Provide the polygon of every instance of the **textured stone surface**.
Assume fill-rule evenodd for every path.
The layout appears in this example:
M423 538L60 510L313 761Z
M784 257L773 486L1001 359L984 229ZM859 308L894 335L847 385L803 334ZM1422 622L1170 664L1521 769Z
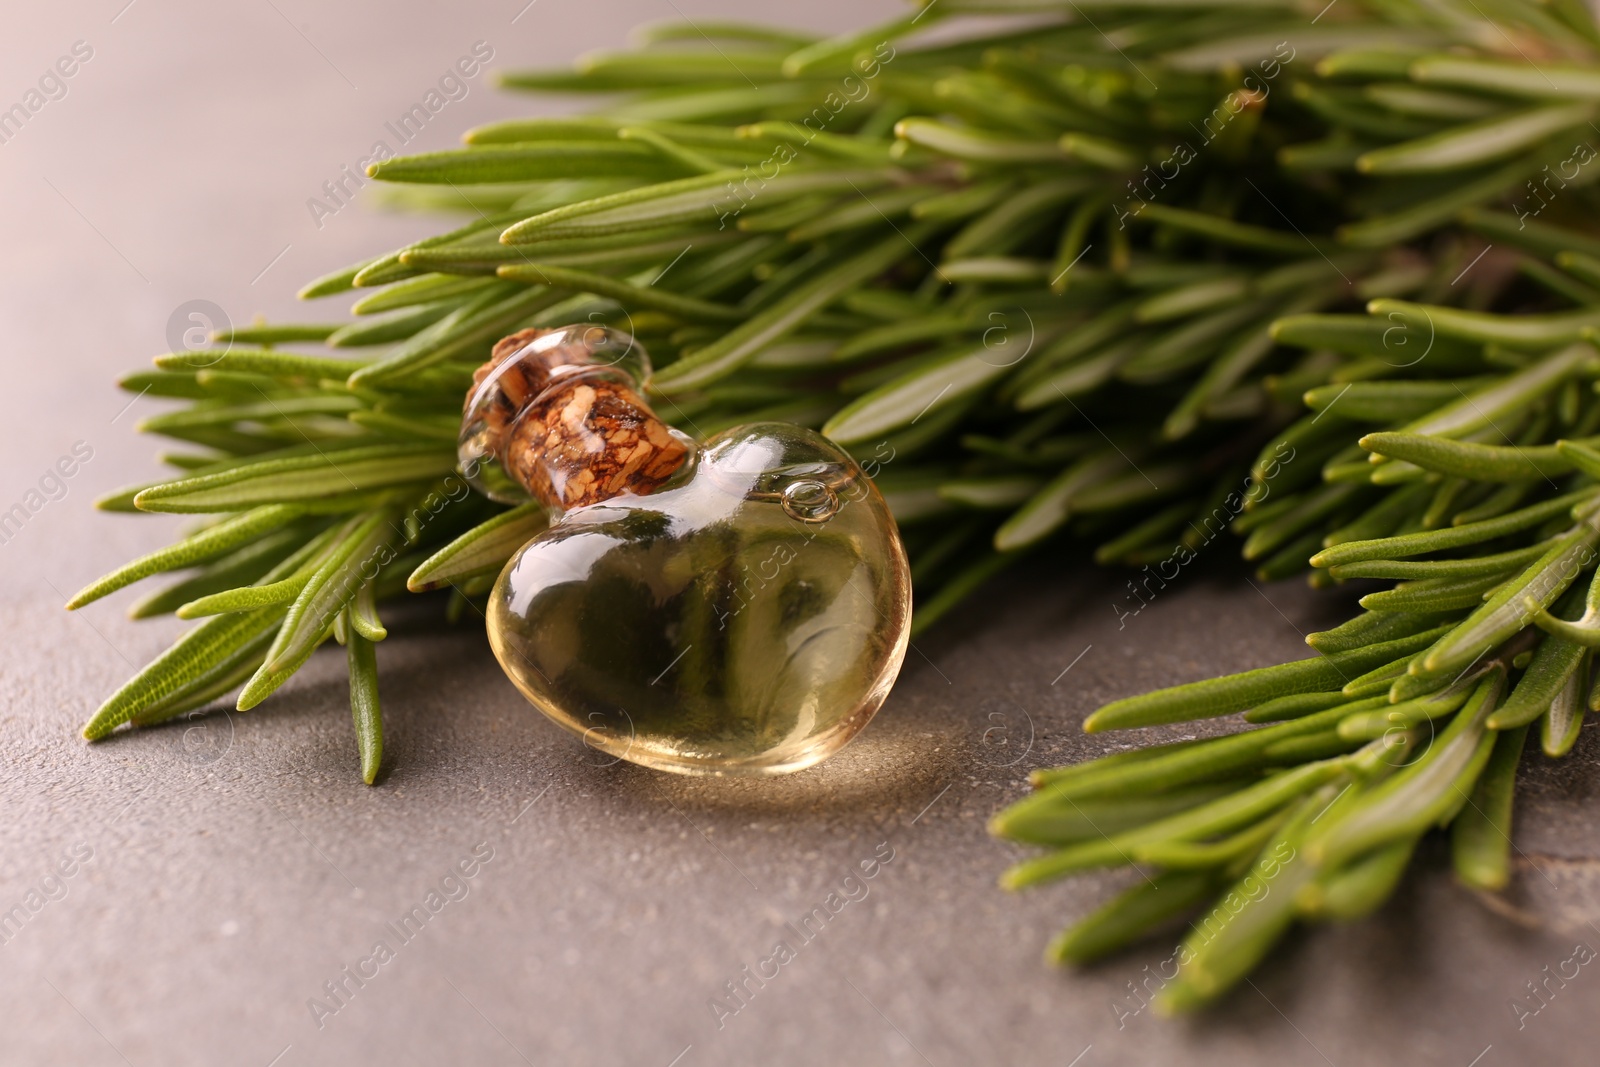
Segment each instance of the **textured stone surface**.
M1124 876L1087 877L1010 898L993 885L1014 850L987 837L982 824L1036 763L1079 759L1130 741L1076 731L1096 703L1146 687L1297 655L1300 635L1338 612L1296 588L1253 589L1231 568L1199 566L1119 631L1116 580L1059 565L1001 584L916 646L898 690L865 736L823 767L779 782L692 781L611 765L537 721L498 670L478 630L436 623L437 602L418 604L379 650L393 769L377 789L361 786L338 657L319 658L259 711L85 746L75 731L106 693L171 639L174 624L126 622L127 593L71 617L59 605L81 583L172 535L175 521L93 514L93 495L152 475L153 443L135 438L132 423L160 407L110 390L112 375L165 348L168 314L191 298L215 301L237 320L290 314L298 282L430 228L354 205L314 222L306 205L481 38L502 62L560 62L646 18L735 13L733 0L588 2L486 3L325 5L296 0L252 4L119 0L13 8L0 41L0 104L9 104L78 39L95 55L0 153L3 510L23 498L78 440L94 455L1 551L0 910L42 901L0 946L1 1064L916 1064L1566 1064L1592 1062L1600 973L1588 966L1519 1031L1507 1002L1581 940L1600 948L1600 838L1594 729L1559 766L1534 758L1520 794L1519 873L1509 906L1486 907L1452 884L1438 848L1383 913L1351 928L1300 933L1216 1013L1195 1022L1118 1014L1112 1004L1172 951L1159 943L1082 973L1055 973L1038 962L1046 938L1104 898ZM882 845L894 858L720 1031L707 1003ZM519 111L477 77L411 147L443 147L466 125ZM320 1028L306 1004L383 939L396 954ZM831 27L888 15L897 4L830 1L769 17ZM456 895L407 944L387 929L436 889ZM65 881L46 881L73 850L90 857ZM445 883L465 860L475 876Z

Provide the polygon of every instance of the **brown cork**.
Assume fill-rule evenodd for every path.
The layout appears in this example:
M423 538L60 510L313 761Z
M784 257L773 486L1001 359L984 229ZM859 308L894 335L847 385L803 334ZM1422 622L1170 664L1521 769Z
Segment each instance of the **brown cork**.
M494 347L490 360L474 373L474 391L500 364L521 354L523 358L498 376L499 399L485 415L490 433L490 448L507 472L537 500L563 510L594 503L625 493L648 494L665 482L682 464L688 451L631 386L626 372L593 363L588 349L580 344L558 345L541 352L522 353L530 342L550 331L528 329L505 338Z

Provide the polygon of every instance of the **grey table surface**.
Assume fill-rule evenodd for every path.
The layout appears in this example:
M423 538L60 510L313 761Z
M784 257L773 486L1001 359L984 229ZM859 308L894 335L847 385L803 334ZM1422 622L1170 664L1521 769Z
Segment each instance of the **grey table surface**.
M1594 1063L1600 977L1590 965L1521 1018L1510 1004L1584 946L1600 945L1600 833L1595 730L1559 765L1534 757L1519 790L1516 882L1506 902L1490 906L1453 884L1440 850L1427 851L1399 896L1368 922L1296 933L1239 992L1201 1020L1157 1020L1131 994L1172 952L1158 943L1081 973L1051 971L1039 959L1048 936L1104 899L1126 876L1086 877L1011 897L994 886L1013 849L986 836L985 817L1022 791L1025 768L1107 752L1130 738L1081 735L1077 724L1099 702L1146 688L1301 655L1301 633L1336 619L1342 606L1293 586L1254 588L1222 561L1194 568L1139 615L1117 625L1118 581L1066 560L999 584L915 647L895 694L863 737L822 767L776 782L690 780L605 762L538 719L501 675L478 629L412 611L380 650L392 769L377 789L359 784L340 658L326 653L259 711L85 745L76 731L102 697L173 638L177 624L128 622L124 595L69 616L60 605L83 582L172 535L173 521L93 513L95 494L152 476L154 447L132 425L160 405L114 391L112 376L165 349L169 315L188 300L212 300L237 321L295 314L292 291L305 279L427 232L435 224L354 205L315 216L308 204L480 40L498 64L560 64L582 49L618 45L641 20L740 14L734 0L537 0L321 5L305 0L103 0L8 6L0 39L0 107L20 99L62 55L91 53L0 150L0 401L5 408L0 509L42 503L0 549L0 811L0 1058L2 1064L818 1064L1473 1064ZM849 902L734 1014L726 990L833 891ZM408 147L445 147L468 125L537 106L490 90L481 74ZM835 30L893 14L892 0L826 0L797 9L768 5L765 18ZM60 483L47 475L76 446L93 454ZM849 869L888 856L868 882L845 883ZM430 921L399 935L393 926L420 905Z

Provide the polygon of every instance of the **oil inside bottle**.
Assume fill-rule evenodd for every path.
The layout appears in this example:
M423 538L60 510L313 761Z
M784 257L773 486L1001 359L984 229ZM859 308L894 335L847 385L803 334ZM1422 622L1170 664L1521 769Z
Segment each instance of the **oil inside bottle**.
M557 723L615 756L659 769L685 773L760 775L798 771L834 753L863 728L885 699L906 652L911 605L908 566L893 519L877 489L848 455L819 435L786 423L739 426L707 439L669 482L647 495L626 494L566 511L506 564L491 594L488 615L490 641L504 669L531 703Z

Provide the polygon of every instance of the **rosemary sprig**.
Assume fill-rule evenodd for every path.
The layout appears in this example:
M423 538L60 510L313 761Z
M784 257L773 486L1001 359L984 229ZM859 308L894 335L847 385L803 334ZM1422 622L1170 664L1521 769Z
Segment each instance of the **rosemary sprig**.
M176 477L110 495L103 508L220 515L180 543L115 571L73 598L74 608L155 573L190 572L133 611L209 617L101 707L85 735L156 722L238 690L241 709L274 691L330 635L346 642L363 779L374 782L383 759L373 649L385 597L449 585L454 617L545 517L471 496L449 465L463 389L495 338L520 327L590 320L629 331L653 353L661 413L691 432L773 417L819 427L855 452L893 506L913 557L920 628L1047 539L1099 545L1097 560L1140 567L1146 585L1232 527L1263 578L1395 582L1362 598L1363 614L1310 640L1314 658L1115 701L1085 723L1096 730L1244 714L1242 731L1034 774L1039 791L995 817L995 832L1045 850L1006 875L1014 887L1097 866L1138 863L1153 876L1055 941L1052 959L1093 959L1185 915L1194 920L1162 1005L1182 1010L1221 996L1296 921L1350 920L1382 904L1429 827L1450 824L1457 871L1470 886L1499 888L1509 875L1510 784L1531 723L1551 756L1568 751L1594 698L1588 668L1600 638L1600 354L1600 255L1592 127L1600 104L1600 32L1583 5L1321 4L1106 0L1090 20L1065 1L939 0L887 25L825 40L745 26L656 27L634 51L585 57L570 71L508 74L513 89L621 95L590 116L516 119L468 132L465 148L375 164L402 203L467 210L463 225L311 282L306 299L355 295L354 322L250 326L217 339L227 347L166 355L122 385L187 403L142 428L186 443ZM919 33L972 16L1013 16L931 45Z

